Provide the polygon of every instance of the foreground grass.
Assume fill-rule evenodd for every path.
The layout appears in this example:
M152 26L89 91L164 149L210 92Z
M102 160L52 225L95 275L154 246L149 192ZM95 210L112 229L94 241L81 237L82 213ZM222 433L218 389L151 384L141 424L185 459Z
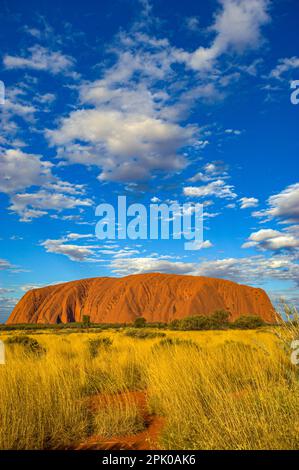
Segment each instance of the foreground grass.
M284 341L268 328L256 331L165 332L165 337L150 335L128 336L121 329L89 334L42 331L30 334L42 346L40 355L20 344L7 343L7 364L0 366L0 449L39 449L70 448L94 433L102 438L137 433L145 426L133 399L117 400L117 393L146 389L151 412L165 417L165 426L160 438L160 447L167 449L299 449L299 390L298 367L291 364L287 346L289 338L283 331ZM99 407L94 411L87 404L90 396L100 395ZM17 332L2 332L1 339L11 338ZM115 399L106 399L114 395Z

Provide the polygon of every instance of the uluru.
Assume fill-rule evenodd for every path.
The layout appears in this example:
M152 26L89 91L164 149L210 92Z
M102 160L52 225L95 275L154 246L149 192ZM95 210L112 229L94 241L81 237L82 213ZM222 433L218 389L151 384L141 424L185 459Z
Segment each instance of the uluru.
M131 275L122 278L102 277L79 280L33 289L27 292L20 300L7 320L7 324L33 323L50 324L82 321L83 315L89 315L92 323L130 323L141 315L149 322L166 322L192 315L210 315L220 308L229 311L231 322L242 315L255 315L260 317L266 322L270 323L275 321L275 311L268 296L264 290L226 280L199 276L152 273Z

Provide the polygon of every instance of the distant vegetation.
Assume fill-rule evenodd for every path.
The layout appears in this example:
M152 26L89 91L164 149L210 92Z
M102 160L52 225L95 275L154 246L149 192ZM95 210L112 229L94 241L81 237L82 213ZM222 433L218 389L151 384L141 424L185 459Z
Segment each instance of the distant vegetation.
M23 348L24 353L27 354L31 354L40 355L46 352L45 348L34 338L33 338L23 335L19 336L11 336L6 340L6 344L15 346Z
M265 325L265 323L260 317L256 316L250 316L240 316L237 320L236 319L232 325L234 328L247 329L253 329L261 327Z
M88 315L83 315L83 321L82 319L83 326L88 327L90 327L91 323L90 320L90 316Z
M216 310L213 314L208 316L202 315L197 315L185 317L181 319L174 319L169 323L155 322L151 323L146 321L145 317L138 317L130 324L109 324L91 323L89 315L83 315L83 322L76 322L52 324L29 324L7 325L0 325L0 330L27 330L50 329L61 330L66 328L79 330L83 331L102 330L113 328L113 329L130 328L134 327L140 329L147 327L158 329L169 329L186 331L191 330L212 330L232 328L247 329L254 329L267 325L259 316L247 315L241 316L233 322L229 321L230 313L224 310Z
M145 318L143 317L138 317L134 320L133 325L136 328L141 328L145 326L147 322Z
M155 338L160 337L164 337L165 335L165 333L156 331L152 331L145 329L140 330L140 329L129 328L125 330L125 335L131 337L141 339Z
M92 358L96 357L99 353L102 348L109 348L113 344L112 340L108 337L100 337L98 338L93 338L89 339L89 344L88 342L89 350L90 354Z
M229 313L223 310L219 310L210 316L202 316L204 315L192 316L186 317L180 320L173 320L170 324L170 329L183 330L212 330L233 328L248 329L255 329L266 325L264 321L260 317L256 316L242 316L233 322L229 322Z
M186 317L182 319L178 320L173 320L170 324L171 329L185 330L202 330L219 329L228 328L229 324L229 313L223 310L219 310L210 316L199 315Z
M168 337L163 339L158 343L154 345L153 350L158 352L162 348L181 347L179 346L195 348L198 352L201 349L199 345L195 342L189 339L184 339Z

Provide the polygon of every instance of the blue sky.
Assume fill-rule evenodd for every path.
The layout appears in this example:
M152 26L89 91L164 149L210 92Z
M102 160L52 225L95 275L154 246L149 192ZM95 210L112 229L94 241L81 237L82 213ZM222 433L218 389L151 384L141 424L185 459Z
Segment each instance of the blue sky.
M283 296L298 306L299 189L298 176L298 106L291 104L290 82L299 78L298 24L299 6L295 0L213 0L209 1L131 0L69 2L1 1L0 16L1 67L0 78L5 84L5 104L0 106L0 206L2 219L0 241L0 321L4 321L16 302L29 288L86 277L115 276L154 271L220 277L265 288L274 301ZM200 202L205 205L204 246L198 251L184 251L183 241L127 240L111 242L100 241L95 236L95 207L102 202L115 203L118 195L126 195L129 203L140 202L148 205L152 201Z

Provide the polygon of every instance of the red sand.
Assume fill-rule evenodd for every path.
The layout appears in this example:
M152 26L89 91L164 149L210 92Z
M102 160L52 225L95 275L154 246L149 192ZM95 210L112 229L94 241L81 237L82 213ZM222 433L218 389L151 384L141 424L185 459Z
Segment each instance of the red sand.
M117 400L120 401L130 400L136 404L144 421L145 429L137 434L121 436L116 436L109 439L94 435L90 437L76 447L76 450L149 450L147 449L155 450L159 449L158 442L159 437L165 422L164 418L155 415L149 414L147 407L147 396L145 391L129 391L128 392L111 395L96 395L90 398L88 405L92 411L96 411L99 405L103 406L103 401L109 403Z

